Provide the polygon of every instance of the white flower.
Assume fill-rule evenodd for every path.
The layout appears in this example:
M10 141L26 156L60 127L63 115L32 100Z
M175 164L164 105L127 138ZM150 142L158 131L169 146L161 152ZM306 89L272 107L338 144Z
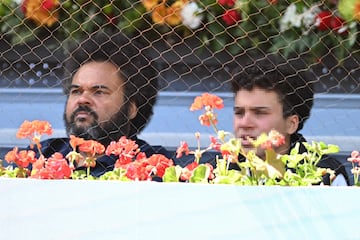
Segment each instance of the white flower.
M202 21L203 17L204 16L200 14L201 10L195 2L191 2L186 4L185 4L180 13L181 15L183 24L188 27L192 29L198 28L200 25Z
M303 20L302 18L303 23L306 28L310 28L311 26L315 24L317 15L320 11L319 7L317 6L313 6L309 9L306 9L302 15Z
M296 5L292 3L292 4L289 5L285 12L283 16L280 20L280 31L282 32L287 30L291 28L292 27L300 27L301 25L301 17L296 11Z
M294 3L289 5L289 6L286 10L283 17L280 20L280 31L285 31L293 27L300 28L305 28L305 35L309 29L314 25L316 20L316 16L320 10L318 6L314 5L310 9L304 8L302 13L298 13L297 10L296 6Z

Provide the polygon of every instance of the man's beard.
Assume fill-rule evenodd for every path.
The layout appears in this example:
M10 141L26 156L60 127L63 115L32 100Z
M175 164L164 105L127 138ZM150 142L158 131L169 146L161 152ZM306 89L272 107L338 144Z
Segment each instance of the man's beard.
M96 112L92 111L90 107L86 106L80 106L74 111L70 117L70 121L67 120L65 111L64 115L64 119L66 130L68 136L73 135L77 137L80 137L86 140L95 140L100 143L104 145L105 147L109 145L111 141L118 141L121 136L125 136L129 137L130 129L130 121L128 118L129 104L124 104L118 112L112 116L109 120L99 123L98 120L98 116ZM89 113L94 119L90 126L78 126L75 122L75 114L81 111L85 111Z

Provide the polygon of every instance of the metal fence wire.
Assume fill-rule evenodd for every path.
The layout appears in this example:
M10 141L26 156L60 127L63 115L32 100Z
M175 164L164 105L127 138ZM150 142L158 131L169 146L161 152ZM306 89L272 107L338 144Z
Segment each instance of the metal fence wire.
M121 31L131 39L138 39L143 42L145 47L154 51L155 58L162 65L160 70L166 81L163 86L164 90L178 87L182 90L189 91L196 89L201 85L205 85L207 91L222 90L226 91L226 81L230 77L222 72L229 63L238 64L268 56L275 56L282 59L306 62L308 67L315 71L319 82L317 90L321 92L340 92L353 93L358 92L357 82L359 42L357 37L360 14L358 1L344 0L313 1L249 0L205 0L201 1L175 0L108 1L100 0L91 1L83 0L28 0L22 1L2 0L0 4L1 56L3 77L1 81L1 87L31 87L35 86L56 87L61 76L60 64L64 61L61 53L72 43L102 31L112 34Z
M0 0L0 64L1 68L0 89L41 89L48 91L61 88L65 70L63 64L68 49L74 44L85 38L90 38L101 32L111 35L121 32L127 36L129 40L140 42L153 59L149 64L156 64L160 92L209 92L230 93L229 83L231 79L233 69L250 64L262 59L269 59L276 64L289 63L296 71L312 73L316 93L354 95L360 93L359 40L360 2L356 0L223 0L101 0L23 0Z

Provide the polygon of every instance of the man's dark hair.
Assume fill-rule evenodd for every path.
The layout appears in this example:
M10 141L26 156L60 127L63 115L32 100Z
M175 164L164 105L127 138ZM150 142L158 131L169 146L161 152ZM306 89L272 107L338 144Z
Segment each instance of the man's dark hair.
M310 117L310 114L313 103L314 95L312 82L308 80L306 74L297 70L292 66L286 64L275 66L271 64L264 64L258 63L244 67L242 71L239 70L234 73L231 84L233 93L235 94L242 89L250 91L255 88L259 88L268 91L275 91L278 95L279 99L283 106L283 117L285 118L295 114L299 116L299 125L297 131L302 129L305 121Z
M124 81L124 94L125 100L124 104L130 102L134 102L138 108L138 112L135 118L130 121L131 129L128 137L134 136L141 132L148 122L153 114L153 107L156 102L158 88L157 73L156 68L148 55L142 50L143 48L138 42L129 39L124 35L120 33L110 35L105 33L101 33L94 36L90 36L82 42L70 47L67 54L69 56L65 62L65 78L63 84L64 93L68 96L72 79L72 77L81 66L90 61L105 61L110 62L119 68L119 74Z

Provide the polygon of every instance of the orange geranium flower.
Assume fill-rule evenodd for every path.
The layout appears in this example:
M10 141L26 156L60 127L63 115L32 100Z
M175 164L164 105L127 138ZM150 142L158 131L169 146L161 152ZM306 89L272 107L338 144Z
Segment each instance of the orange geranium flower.
M200 110L205 107L206 108L207 107L212 109L216 108L217 109L222 109L224 106L223 101L224 100L219 97L215 95L207 93L203 93L201 96L197 96L192 104L189 111Z
M272 149L273 146L277 147L281 145L285 144L285 137L281 134L278 132L274 130L271 130L267 136L267 139L261 144L261 148L266 149Z
M34 143L39 147L37 148L41 148L40 142L42 134L52 135L53 131L52 127L49 122L45 121L35 120L31 122L27 120L25 120L20 127L18 131L16 136L21 139L24 138L28 138L32 141L31 142L30 146L33 147L33 143Z
M84 143L85 140L82 138L77 137L73 135L70 135L70 144L74 151L76 151L77 146L82 145L80 144Z
M211 124L215 125L219 122L218 121L216 116L217 115L212 112L209 111L207 112L206 113L199 116L199 120L201 125L206 126L211 126Z
M360 2L358 1L355 2L354 13L354 18L358 20L359 22L360 20Z
M167 13L165 4L162 3L154 7L152 14L152 19L154 23L159 24L165 24L166 20L165 22L166 15Z
M189 2L186 0L178 0L171 4L170 8L166 6L166 1L163 1L157 5L153 5L152 8L153 8L152 17L153 22L157 24L168 24L172 26L174 26L179 25L182 21L180 14L180 12L183 6L186 2Z
M79 146L79 150L82 152L87 153L92 156L94 156L98 154L103 154L105 151L105 146L100 143L94 140L84 140Z
M158 5L160 1L163 2L165 2L165 0L142 0L142 3L146 10L149 11L153 10L154 7Z
M70 167L73 168L74 168L74 162L78 162L77 163L81 162L84 158L81 154L77 152L77 147L81 145L85 140L82 138L77 137L73 135L70 135L70 140L69 142L73 150L66 155L66 157L69 161Z
M49 122L45 121L35 120L31 122L27 120L25 120L20 127L17 133L17 138L32 138L37 135L44 135L42 134L52 135L53 131L52 127Z
M184 3L188 2L187 1L179 0L175 2L171 5L171 6L167 8L167 14L166 21L169 25L174 26L181 24L182 20L180 13L182 8L183 8Z
M95 167L96 163L96 155L100 155L104 153L105 151L105 146L100 143L94 140L84 140L79 146L79 151L85 153L86 153L87 156L85 158L83 164L86 167ZM80 159L75 159L78 160L82 160L82 158L78 158Z
M34 21L35 22L39 25L44 26L49 26L49 27L53 25L57 22L59 17L58 10L60 4L59 0L24 0L22 4L22 10L27 18Z
M13 150L9 151L5 156L5 160L9 163L14 163L19 167L25 168L29 166L29 164L34 163L36 160L35 155L36 155L34 151L30 150L28 151L26 150L18 151L18 147L14 147Z

